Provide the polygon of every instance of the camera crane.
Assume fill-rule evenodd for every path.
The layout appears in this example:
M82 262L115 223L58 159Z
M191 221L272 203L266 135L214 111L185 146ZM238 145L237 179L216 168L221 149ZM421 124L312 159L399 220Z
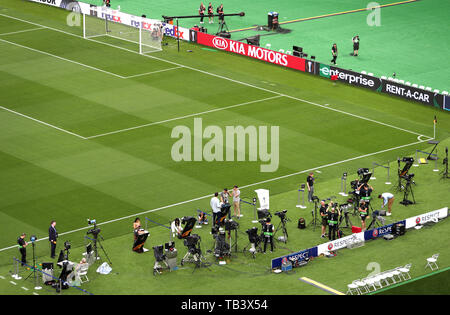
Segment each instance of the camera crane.
M201 15L197 15L179 16L168 16L162 15L163 19L167 22L175 19L176 21L177 30L176 34L178 47L178 53L180 48L179 43L179 34L178 30L179 26L178 21L180 19L199 18L203 17ZM245 16L245 12L239 12L241 13L221 14L213 14L212 16L220 17L233 16L241 16L241 17ZM225 19L223 19L223 23L219 23L219 27L218 31L215 35L220 35L224 30L225 27L228 32L228 28L226 24Z

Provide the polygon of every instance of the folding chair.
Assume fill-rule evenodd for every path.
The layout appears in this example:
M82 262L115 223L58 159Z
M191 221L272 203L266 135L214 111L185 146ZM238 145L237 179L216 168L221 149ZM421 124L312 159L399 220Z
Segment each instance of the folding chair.
M77 274L79 278L81 283L84 283L89 281L88 276L87 278L87 273L89 268L89 264L85 263L87 264L81 264L80 268L77 273ZM84 277L84 281L83 279L82 277Z
M354 293L356 290L357 295L360 295L361 293L359 290L357 285L353 283L347 285L348 289L346 293L348 296L348 294L353 295L353 291Z
M369 277L361 280L361 281L365 283L367 288L369 292L372 292L377 290L375 283L376 283L376 279L373 277ZM373 290L370 289L373 288Z
M369 290L365 282L362 281L358 279L353 282L353 283L358 286L358 289L361 294L369 293ZM364 289L364 293L363 291Z
M411 277L409 273L411 268L412 264L408 264L403 267L401 267L398 269L401 273L403 280L407 280L411 279Z
M427 265L425 266L425 270L428 266L433 271L438 269L439 268L436 262L439 256L439 254L435 254L432 257L428 258L427 259Z

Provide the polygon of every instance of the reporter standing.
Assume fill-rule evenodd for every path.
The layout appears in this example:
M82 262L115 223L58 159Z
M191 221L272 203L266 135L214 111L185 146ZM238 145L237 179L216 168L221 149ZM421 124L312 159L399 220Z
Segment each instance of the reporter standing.
M337 65L336 61L338 56L338 50L337 45L338 44L334 43L331 50L332 50L332 58L331 63L334 63L332 64Z
M353 51L353 56L358 56L359 46L359 44L360 40L358 35L357 35L352 38L353 46L354 53Z
M338 226L338 219L340 215L340 211L335 209L335 206L334 208L331 202L327 210L328 214L329 238L330 242L331 241L336 239L336 235Z
M53 260L55 257L56 244L57 242L58 234L55 227L56 225L56 221L51 221L51 224L49 228L49 240L51 249L51 253L50 255Z

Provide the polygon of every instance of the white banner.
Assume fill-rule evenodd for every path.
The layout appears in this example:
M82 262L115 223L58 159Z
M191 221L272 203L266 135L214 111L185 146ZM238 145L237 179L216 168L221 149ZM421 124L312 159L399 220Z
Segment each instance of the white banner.
M257 209L260 210L266 209L269 210L269 190L263 189L257 189L259 190L255 190L255 191L257 194L259 200L260 206L261 207Z
M136 28L140 28L142 22L142 28L149 30L156 26L163 26L164 35L176 38L178 37L182 40L189 41L189 29L175 26L158 20L139 17L103 6L97 6L73 0L28 0L30 1L61 8L75 12L79 12L88 15L95 16L99 18L131 26Z
M437 221L438 219L442 219L448 216L448 207L447 207L440 209L423 214L406 219L406 229L411 228L417 225L422 224L433 221Z
M361 233L357 233L334 240L317 246L318 248L318 255L328 253L329 251L333 251L345 248L350 244L352 244L358 242L364 242L365 240L364 236L364 232L359 232Z

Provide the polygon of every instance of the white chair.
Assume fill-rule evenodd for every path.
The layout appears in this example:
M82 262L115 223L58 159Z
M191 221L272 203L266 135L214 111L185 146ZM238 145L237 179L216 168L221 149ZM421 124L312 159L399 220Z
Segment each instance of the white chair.
M408 280L411 279L410 272L409 274L412 264L408 264L403 267L401 267L398 269L401 273L401 275L404 280Z
M427 92L428 91L432 91L432 88L430 87L426 87Z
M284 49L279 49L279 52L284 53L285 52Z
M362 281L358 279L353 282L353 283L358 286L358 290L359 290L361 294L364 294L369 292L369 290L365 282Z
M388 78L385 76L381 76L381 79L386 80Z
M346 294L349 295L347 294L353 295L354 292L356 292L358 296L359 295L361 294L359 290L357 285L353 283L347 285L348 289Z
M402 267L398 267L396 268L392 271L394 279L395 281L395 277L397 277L397 281L395 282L400 282L402 281L401 272L399 269Z
M435 254L432 257L428 258L427 259L427 265L425 266L425 270L428 266L433 271L438 269L439 268L436 262L439 256L439 254Z
M391 285L391 284L388 279L389 279L388 274L387 272L383 272L379 274L379 281L382 286L384 281L385 286L387 286Z
M285 53L289 55L293 54L290 52L292 51L287 50L286 51Z
M406 85L411 86L411 83L409 82L405 82Z
M362 74L367 74L367 72L365 71L361 71Z
M432 92L437 93L441 92L437 89L436 89Z
M372 73L368 73L369 76L374 76L374 74Z
M448 95L449 94L448 91L442 91L442 95Z
M418 84L412 84L412 87L418 88Z
M265 46L266 49L270 49L271 48L271 44L269 43L268 42Z
M399 83L404 84L404 80L399 80Z
M377 290L375 283L376 283L376 278L372 277L370 277L360 280L365 283L367 288L369 292L372 292ZM374 290L371 290L372 289Z
M424 89L426 88L422 85L420 85L419 87L420 89Z
M394 284L398 282L395 279L395 277L394 270L388 270L390 271L386 271L386 275L388 280L389 278L392 282L392 284Z
M81 283L84 283L89 281L88 276L87 278L87 273L89 268L89 264L85 263L86 264L81 264L81 266L76 266L79 268L77 272L79 278ZM83 279L84 276L84 281Z

